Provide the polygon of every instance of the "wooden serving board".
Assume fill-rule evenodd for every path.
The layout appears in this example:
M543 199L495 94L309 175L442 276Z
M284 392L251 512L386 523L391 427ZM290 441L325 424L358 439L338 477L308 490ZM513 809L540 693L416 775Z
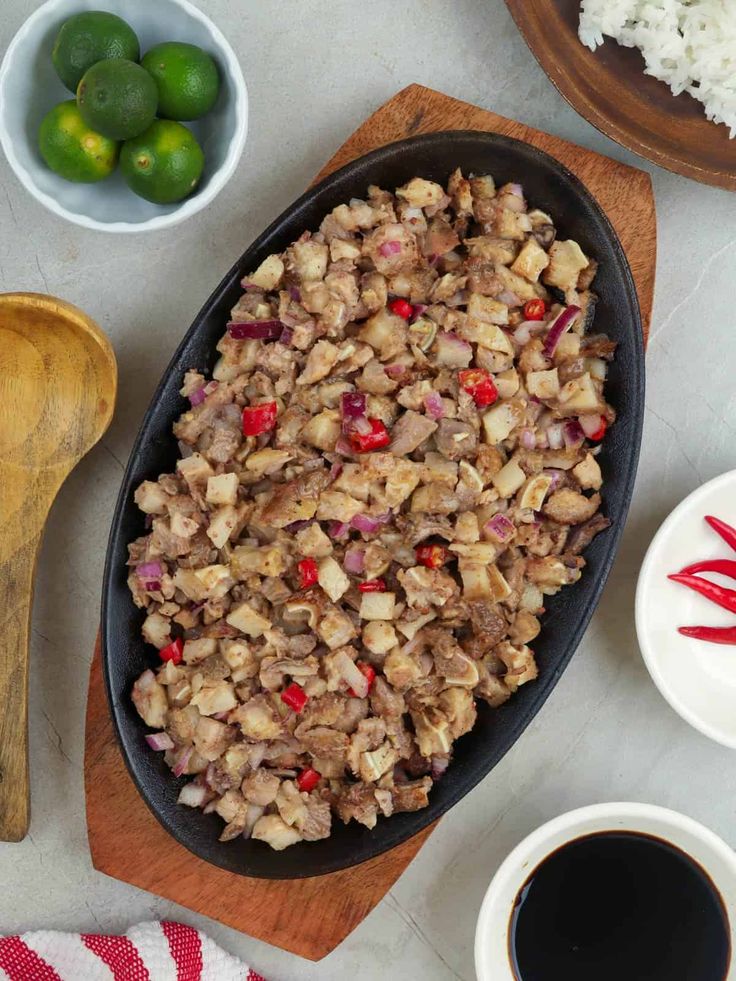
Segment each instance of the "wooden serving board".
M434 825L396 848L358 867L317 878L281 882L239 877L208 864L189 853L162 829L136 790L120 755L105 697L99 639L92 662L86 724L85 781L88 832L93 864L98 870L211 917L231 927L309 959L318 961L336 947L364 918L392 886L432 832ZM645 333L649 326L653 295L656 243L655 211L649 175L557 138L414 84L399 93L365 122L327 164L317 179L375 148L412 135L450 129L467 129L496 132L524 140L555 156L582 179L612 220L627 253L639 294ZM124 815L124 821L110 821L110 814Z

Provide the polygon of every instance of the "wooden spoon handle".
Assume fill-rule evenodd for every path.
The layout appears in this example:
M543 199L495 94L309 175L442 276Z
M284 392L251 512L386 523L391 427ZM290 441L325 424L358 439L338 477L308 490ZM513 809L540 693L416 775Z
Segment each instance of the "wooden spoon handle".
M6 557L0 563L0 597L3 601L0 616L0 841L21 841L27 834L30 817L30 798L28 752L28 675L30 622L35 564L41 535L19 544L17 549L8 555L6 550L15 535L11 524L0 529L4 540L0 544L0 554L5 551ZM16 523L15 534L19 531Z

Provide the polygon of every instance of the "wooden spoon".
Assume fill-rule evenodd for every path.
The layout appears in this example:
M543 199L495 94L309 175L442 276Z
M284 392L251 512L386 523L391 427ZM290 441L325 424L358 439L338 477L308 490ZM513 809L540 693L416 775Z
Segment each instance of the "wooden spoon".
M27 730L29 638L35 564L46 518L60 486L76 464L104 434L112 418L117 390L117 368L113 348L98 326L74 306L52 297L25 293L0 294L0 841L21 841L29 827L30 809Z

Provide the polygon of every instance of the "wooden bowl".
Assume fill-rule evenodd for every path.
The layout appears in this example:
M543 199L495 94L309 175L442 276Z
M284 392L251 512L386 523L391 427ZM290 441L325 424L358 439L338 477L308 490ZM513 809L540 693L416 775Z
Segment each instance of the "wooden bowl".
M736 140L730 140L728 126L708 121L700 103L686 93L675 97L665 83L644 74L644 62L639 50L622 47L609 38L594 54L580 42L577 34L580 3L576 0L506 0L507 5L527 44L550 79L570 105L598 129L619 143L662 167L693 179L730 190L736 190Z

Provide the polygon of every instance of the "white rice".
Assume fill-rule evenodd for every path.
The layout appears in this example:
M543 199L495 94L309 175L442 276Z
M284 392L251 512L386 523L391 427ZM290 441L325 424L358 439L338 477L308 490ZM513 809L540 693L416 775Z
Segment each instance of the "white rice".
M729 126L731 139L736 135L736 0L582 0L579 28L579 39L592 50L602 43L606 34L622 45L641 49L646 65L645 72L667 83L675 96L685 91L703 103L708 119Z

